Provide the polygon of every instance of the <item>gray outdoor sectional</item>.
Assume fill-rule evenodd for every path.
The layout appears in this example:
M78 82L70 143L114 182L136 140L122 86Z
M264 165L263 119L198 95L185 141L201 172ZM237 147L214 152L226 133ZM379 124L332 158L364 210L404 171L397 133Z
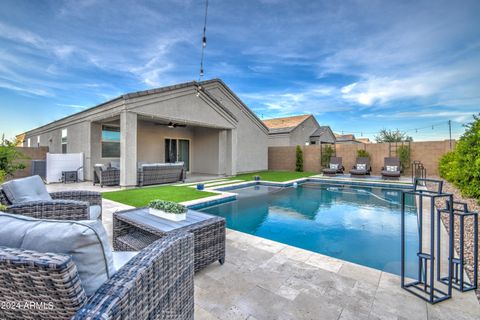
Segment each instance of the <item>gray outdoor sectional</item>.
M163 237L137 253L126 255L121 252L109 252L105 231L98 237L90 229L93 225L87 226L84 221L78 223L75 221L41 220L15 215L0 213L0 299L5 303L16 304L11 307L0 308L0 319L182 319L193 319L194 307L194 256L193 235L188 233L174 233ZM52 248L59 248L69 247L73 253L52 253ZM48 238L58 240L42 251L42 246L48 245ZM81 239L74 239L75 234L80 234ZM14 246L15 243L21 243L21 247ZM42 232L49 229L49 235ZM22 234L23 229L29 230ZM104 238L100 242L97 238ZM16 232L11 232L14 227ZM99 221L94 222L101 225Z
M177 162L175 163L139 163L137 171L137 185L140 186L178 182L176 181L184 181L186 177L186 172L183 162ZM108 166L100 164L94 165L94 185L98 183L101 187L106 186L118 186L120 183L120 170L118 161L112 161Z
M42 180L38 175L10 181L3 184L0 188L0 204L7 206L7 212L38 218L42 218L57 219L61 220L66 219L91 220L101 219L102 215L102 198L100 192L86 191L68 191L48 193L46 188Z

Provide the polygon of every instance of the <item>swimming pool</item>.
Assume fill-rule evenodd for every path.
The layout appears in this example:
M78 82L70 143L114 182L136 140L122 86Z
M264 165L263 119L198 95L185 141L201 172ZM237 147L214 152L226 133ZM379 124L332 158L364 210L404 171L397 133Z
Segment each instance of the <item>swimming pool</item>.
M226 218L228 228L276 241L395 274L400 274L400 203L401 191L397 189L349 186L338 186L307 182L298 186L285 188L261 186L255 186L234 190L238 193L237 200L205 208L198 210ZM407 268L406 275L413 275L418 247L418 234L416 210L413 198L407 198L406 235Z

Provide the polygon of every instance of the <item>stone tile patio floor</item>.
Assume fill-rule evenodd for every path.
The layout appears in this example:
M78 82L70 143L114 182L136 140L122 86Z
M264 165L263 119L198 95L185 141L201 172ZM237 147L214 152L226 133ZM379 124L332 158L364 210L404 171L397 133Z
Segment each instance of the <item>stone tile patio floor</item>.
M453 298L436 305L431 305L401 289L399 276L394 275L261 238L227 229L227 253L225 265L214 263L195 275L195 319L359 319L480 319L480 306L473 292L462 293L453 290ZM104 199L103 222L111 236L112 227L112 213L129 207Z

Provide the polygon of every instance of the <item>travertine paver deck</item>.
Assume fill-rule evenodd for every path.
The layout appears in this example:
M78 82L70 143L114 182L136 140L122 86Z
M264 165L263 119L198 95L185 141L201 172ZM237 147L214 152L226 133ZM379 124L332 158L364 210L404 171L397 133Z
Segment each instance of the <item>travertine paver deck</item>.
M195 275L195 319L361 319L480 319L480 306L473 292L465 293L453 292L453 299L432 306L401 289L398 276L325 256L272 241L227 229L227 252L226 261L223 267L216 262ZM103 222L111 235L112 212L129 207L104 199Z

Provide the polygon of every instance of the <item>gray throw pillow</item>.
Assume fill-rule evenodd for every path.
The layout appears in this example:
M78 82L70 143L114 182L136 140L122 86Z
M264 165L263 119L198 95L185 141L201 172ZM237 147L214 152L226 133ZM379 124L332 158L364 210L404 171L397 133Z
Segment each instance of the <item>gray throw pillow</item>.
M330 165L330 169L338 170L338 166L340 165L331 163Z
M100 286L112 276L115 272L111 248L109 246L107 234L101 222L97 220L74 221L62 220L42 220L19 215L0 213L0 246L45 252L65 254L70 255L76 265L83 288L88 296L93 295Z
M5 194L9 201L13 204L21 203L31 201L51 201L52 199L39 175L23 178L9 181L2 184L2 188Z

